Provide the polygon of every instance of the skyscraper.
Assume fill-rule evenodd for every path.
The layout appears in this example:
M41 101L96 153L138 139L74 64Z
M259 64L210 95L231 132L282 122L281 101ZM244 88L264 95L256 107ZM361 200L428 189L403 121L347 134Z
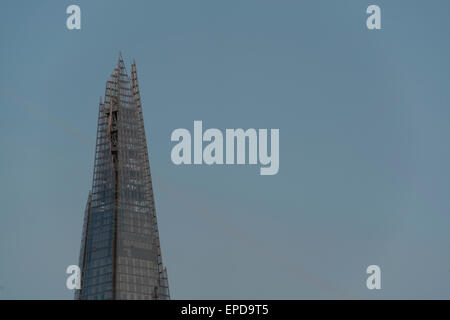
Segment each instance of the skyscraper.
M127 74L121 54L117 65L107 82L104 103L100 98L94 171L92 189L88 197L83 226L79 264L81 271L81 287L74 296L78 299L169 299L167 272L162 262L161 252L148 154L137 74L135 62L131 65L131 80Z

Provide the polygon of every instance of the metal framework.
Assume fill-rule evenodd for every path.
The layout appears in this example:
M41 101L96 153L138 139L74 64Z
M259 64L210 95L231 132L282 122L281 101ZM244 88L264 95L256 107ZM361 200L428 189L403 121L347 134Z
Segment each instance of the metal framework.
M159 299L164 300L170 298L166 267L163 267L150 168L135 60L131 67L131 79L127 74L121 54L117 66L107 82L104 103L100 99L93 182L86 206L80 252L81 289L76 292L75 299Z

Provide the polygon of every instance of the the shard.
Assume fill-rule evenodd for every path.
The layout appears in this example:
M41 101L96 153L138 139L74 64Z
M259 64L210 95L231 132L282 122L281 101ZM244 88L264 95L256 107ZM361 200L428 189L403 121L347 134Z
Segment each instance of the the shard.
M92 189L88 197L84 219L79 262L81 273L81 286L75 295L75 299L102 299L151 300L169 299L169 293L167 273L162 260L152 184L141 102L135 62L131 65L131 79L127 74L121 54L117 66L107 81L104 102L100 101L99 108L95 160Z

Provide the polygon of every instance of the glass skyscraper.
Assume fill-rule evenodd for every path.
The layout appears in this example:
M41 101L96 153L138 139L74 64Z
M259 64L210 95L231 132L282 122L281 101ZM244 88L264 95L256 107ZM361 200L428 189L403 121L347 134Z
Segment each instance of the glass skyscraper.
M89 194L84 219L79 264L81 271L81 287L75 294L75 299L170 299L166 267L163 267L152 184L138 80L135 62L131 65L131 79L127 74L121 54L117 66L107 81L104 102L100 99L92 190Z

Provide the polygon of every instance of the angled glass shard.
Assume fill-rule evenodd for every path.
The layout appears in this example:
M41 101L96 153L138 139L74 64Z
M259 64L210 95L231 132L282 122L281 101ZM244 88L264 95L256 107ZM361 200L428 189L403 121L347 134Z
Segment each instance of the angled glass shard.
M94 171L92 188L87 201L83 226L79 263L81 271L81 288L75 292L75 299L89 299L164 300L170 298L167 271L163 265L161 252L148 154L136 66L134 61L131 68L131 79L127 74L121 54L117 66L107 81L104 103L100 101L99 109Z

